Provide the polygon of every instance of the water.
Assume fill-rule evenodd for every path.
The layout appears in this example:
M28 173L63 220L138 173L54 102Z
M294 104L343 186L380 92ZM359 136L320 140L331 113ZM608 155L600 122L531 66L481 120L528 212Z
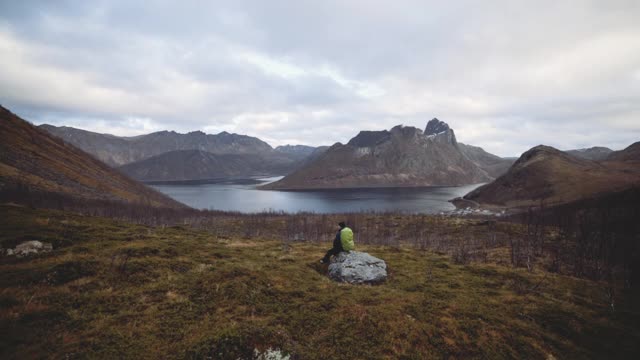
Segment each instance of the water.
M395 211L411 213L435 213L456 209L448 200L465 195L482 184L457 187L393 188L316 190L302 191L278 191L256 190L257 185L281 179L278 177L259 180L230 180L222 182L205 184L176 184L150 185L154 188L173 198L194 208L244 212L249 213L265 211L282 211L293 213L302 211L320 213L371 211Z

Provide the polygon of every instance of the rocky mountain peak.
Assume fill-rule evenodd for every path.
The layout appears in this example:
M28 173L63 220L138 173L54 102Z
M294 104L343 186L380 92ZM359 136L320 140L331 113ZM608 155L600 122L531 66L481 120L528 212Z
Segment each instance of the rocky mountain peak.
M390 132L386 130L381 131L360 131L357 136L351 139L348 143L348 145L359 147L371 147L376 145L389 139L390 137Z
M448 124L435 118L434 118L428 122L426 127L425 130L424 134L428 136L430 135L434 135L450 130L450 128Z
M321 155L279 181L265 185L264 189L316 189L372 187L404 187L472 184L491 181L492 177L484 170L463 154L457 144L454 133L445 123L439 124L437 118L428 129L434 130L434 134L425 136L422 130L415 127L399 125L388 130L376 131L361 131L345 145L338 143L329 148Z
M422 134L422 130L418 129L414 127L410 126L397 125L390 130L391 135L398 135L404 137L411 137Z

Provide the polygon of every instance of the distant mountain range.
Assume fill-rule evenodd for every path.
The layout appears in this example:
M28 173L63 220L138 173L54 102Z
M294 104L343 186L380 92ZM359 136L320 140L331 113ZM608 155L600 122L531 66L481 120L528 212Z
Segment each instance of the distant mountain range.
M199 150L217 154L249 154L274 152L273 148L265 142L257 138L244 135L232 134L225 132L213 135L198 131L182 134L171 131L163 131L132 137L120 137L108 134L101 134L65 126L60 127L44 124L41 128L95 156L109 165L118 166L142 160L171 151L180 150Z
M346 144L337 143L297 170L278 181L264 186L265 189L280 189L285 190L331 188L428 186L441 185L451 186L487 182L506 170L512 162L488 153L480 148L458 143L453 130L445 123L437 119L433 119L427 123L425 131L414 127L396 126L390 130L374 131L362 131Z
M186 208L186 206L124 175L86 153L20 118L5 108L0 106L0 190L25 188L43 193L53 193L79 199L108 200L149 205L158 207L179 208Z
M605 147L593 147L589 148L570 150L565 151L574 156L586 159L593 160L604 160L614 151L610 149Z
M198 131L182 134L171 131L164 131L132 137L120 137L108 134L101 134L64 126L59 127L46 124L39 127L80 148L112 166L120 168L123 172L137 180L148 181L172 181L216 179L226 177L236 177L284 175L292 171L302 164L306 158L316 151L315 147L300 145L287 145L274 148L258 138L224 132L214 135Z
M541 202L547 206L567 203L604 194L623 190L640 185L640 141L621 151L609 151L605 148L596 148L563 152L552 147L539 145L524 153L506 173L490 183L476 189L457 201L459 205L465 206L467 201L490 207L521 208L531 206L539 206ZM605 158L601 157L604 152L608 154ZM597 161L586 158L595 157Z
M458 147L462 153L490 176L494 178L498 177L503 174L506 173L510 166L515 162L516 158L503 158L489 153L480 147L458 143Z
M290 172L298 162L292 160L291 155L270 153L266 155L260 154L215 154L200 150L178 150L171 151L136 162L124 165L118 168L122 172L138 180L149 182L160 181L179 181L210 180L228 177L247 177L281 175Z
M275 151L297 157L300 161L313 153L317 149L314 147L303 145L285 145L283 146L279 146L275 148Z
M538 205L541 200L548 205L560 204L640 185L640 142L620 151L599 147L562 151L546 146L536 146L518 158L501 158L475 146L458 143L453 129L437 118L428 122L424 131L414 127L397 126L389 130L360 132L346 144L337 143L330 147L313 147L301 145L287 145L274 148L258 138L224 132L216 135L209 135L199 131L186 134L166 131L133 137L121 137L71 128L46 125L40 127L115 167L125 174L142 181L195 181L234 177L288 175L279 181L266 185L263 189L294 190L330 188L440 186L453 186L477 183L487 183L458 200L458 204L479 204L486 207L521 208ZM61 152L60 147L74 149L40 131L33 135L42 146L36 150L28 150L25 134L33 131L26 128L11 136L9 131L3 132L3 180L27 179L34 186L98 198L141 199L150 203L169 205L160 195L101 165L101 176L94 170L82 172L80 163L101 164L84 153L81 161L76 155ZM108 179L107 191L96 191L101 177ZM3 116L14 120L15 116L3 108ZM34 160L24 154L29 151L39 154ZM68 167L75 168L74 172L62 171ZM21 146L9 146L13 142Z

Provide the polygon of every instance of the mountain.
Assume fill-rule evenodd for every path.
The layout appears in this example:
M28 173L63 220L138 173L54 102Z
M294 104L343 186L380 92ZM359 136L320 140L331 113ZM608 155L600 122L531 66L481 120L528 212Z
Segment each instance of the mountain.
M605 147L592 147L590 148L577 149L571 150L567 150L566 152L574 156L590 160L596 160L594 161L604 160L614 151L610 149Z
M291 171L294 164L289 157L285 156L252 154L215 154L199 150L178 150L168 152L136 162L120 166L119 170L135 179L143 181L174 181L197 180L207 180L230 177L258 176L262 175L267 176L285 174Z
M45 130L69 143L78 147L110 165L119 166L141 160L170 151L181 150L199 150L219 154L262 154L275 152L271 146L258 138L224 132L214 135L198 131L182 134L171 131L163 131L132 137L120 137L108 134L101 134L68 127L60 127L44 124L39 127Z
M462 153L456 140L454 131L445 123L433 118L427 125L425 132L414 127L396 126L390 130L376 131L362 131L346 144L336 143L312 161L278 181L264 186L265 189L297 189L330 188L426 186L441 185L460 185L490 181L492 178Z
M633 144L622 150L612 152L607 158L608 161L631 162L640 162L640 141Z
M222 177L232 176L236 177L262 175L286 175L303 164L306 158L314 152L316 148L302 145L285 145L274 149L268 144L258 138L224 132L212 136L199 131L182 134L171 131L164 131L133 137L120 137L108 134L101 134L68 127L57 127L49 125L39 126L69 143L79 147L112 166L121 168L124 172L138 180L151 181L206 180ZM223 159L232 163L222 165Z
M315 147L303 145L286 145L282 146L275 147L275 151L278 152L290 155L301 160L307 157L313 153L316 149Z
M319 146L314 149L312 153L311 153L301 162L300 167L301 167L309 163L314 161L327 151L329 148L329 146Z
M482 169L489 175L494 178L496 178L507 172L516 159L512 158L502 158L487 152L480 147L458 143L459 148L464 155Z
M111 200L139 203L160 207L183 208L185 206L127 177L86 153L20 118L5 108L0 106L0 188L9 189L14 186L24 186L36 191L61 194L80 199Z
M538 206L541 200L547 205L556 205L591 197L608 192L623 190L632 186L640 184L640 166L636 165L631 166L617 160L598 162L578 157L551 147L541 145L533 148L524 153L511 167L507 173L488 184L482 186L464 196L463 200L469 200L485 206L512 207ZM634 150L632 145L629 151L619 153L624 157L630 158Z

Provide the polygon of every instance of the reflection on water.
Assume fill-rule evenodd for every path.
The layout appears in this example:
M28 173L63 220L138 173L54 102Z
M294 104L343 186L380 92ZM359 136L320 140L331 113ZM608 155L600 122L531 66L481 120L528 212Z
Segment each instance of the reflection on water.
M195 208L245 212L282 211L293 213L302 211L320 213L371 211L395 211L411 213L434 213L453 210L454 206L447 200L464 195L482 184L457 187L396 188L315 190L305 191L275 191L257 190L253 181L228 181L211 184L200 184L150 185L154 188L177 200ZM260 184L281 179L277 178L264 179Z

